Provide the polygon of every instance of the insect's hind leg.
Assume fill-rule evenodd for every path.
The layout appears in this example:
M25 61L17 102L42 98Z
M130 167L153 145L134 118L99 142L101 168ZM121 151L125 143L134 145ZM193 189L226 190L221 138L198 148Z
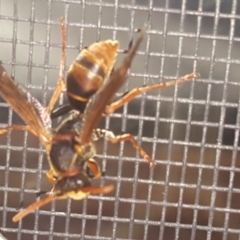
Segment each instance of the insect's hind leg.
M91 176L93 178L99 178L105 174L105 173L102 172L97 162L93 159L89 159L86 164L87 164L88 169L86 169L86 170L88 174L88 176ZM90 172L91 170L91 174Z
M129 92L127 93L118 100L112 103L108 106L107 106L104 113L108 115L114 112L119 108L130 101L137 96L145 92L149 91L163 88L181 83L191 80L195 78L199 78L199 73L195 72L191 73L184 76L178 79L165 82L164 82L150 86L145 86L138 88L133 89Z
M59 98L62 91L65 87L65 82L63 77L65 65L66 59L66 28L64 18L60 18L59 20L61 24L62 45L62 51L60 64L59 69L59 78L57 84L50 101L47 107L47 112L50 114L52 111L56 103Z
M150 165L150 167L154 167L156 164L154 160L145 152L137 142L132 134L124 134L115 136L113 132L103 129L95 129L93 133L92 138L93 141L97 141L100 138L105 138L105 139L113 144L115 144L123 141L127 141L131 142L133 146L139 153Z
M53 169L50 169L47 173L46 175L50 183L55 184L57 183L57 179L55 178Z
M69 104L65 104L63 105L62 105L58 107L51 112L50 117L52 120L57 118L58 117L63 116L63 115L68 113L74 108Z

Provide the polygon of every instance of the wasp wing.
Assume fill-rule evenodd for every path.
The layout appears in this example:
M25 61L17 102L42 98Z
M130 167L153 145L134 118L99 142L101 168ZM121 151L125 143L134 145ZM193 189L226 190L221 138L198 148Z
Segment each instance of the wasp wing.
M80 133L80 140L82 144L87 144L91 139L92 132L97 126L107 106L110 102L115 94L125 82L127 78L127 73L133 59L139 46L142 41L145 34L145 30L142 30L136 42L129 50L127 55L118 69L112 74L108 80L103 86L96 94L94 98L90 101L85 110L83 120L83 124Z
M36 107L28 101L29 97L30 96L24 96L19 88L14 82L10 76L6 73L6 71L0 63L0 94L2 97L13 109L22 119L28 126L29 131L30 131L39 138L40 141L45 145L50 141L51 137L50 133L49 132L46 128L44 122L43 124L43 119L40 115Z

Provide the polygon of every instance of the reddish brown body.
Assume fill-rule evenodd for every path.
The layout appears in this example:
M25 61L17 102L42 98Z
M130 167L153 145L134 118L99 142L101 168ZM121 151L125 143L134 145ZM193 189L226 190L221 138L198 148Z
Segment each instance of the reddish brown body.
M48 194L48 196L32 204L14 216L12 221L17 222L34 210L54 200L68 198L80 200L86 197L90 194L104 194L113 190L113 185L101 186L91 186L92 179L97 178L101 176L101 171L97 163L93 158L95 154L95 150L92 143L100 138L104 138L108 141L114 144L124 141L129 141L138 152L151 166L155 166L155 161L144 151L131 134L115 135L110 131L103 129L96 129L103 114L110 114L123 105L131 100L139 94L152 90L162 88L191 80L193 78L199 77L198 73L192 73L175 80L144 87L133 89L118 100L112 103L110 103L114 95L125 82L127 78L127 73L131 65L133 59L145 34L145 30L143 29L136 41L129 49L119 68L111 74L116 59L119 42L110 40L92 44L89 48L83 50L70 67L67 78L67 93L69 100L69 106L79 111L72 111L70 115L62 121L56 129L48 129L45 120L34 102L29 102L20 92L18 88L7 74L4 68L0 66L0 94L12 107L24 121L27 125L16 126L16 125L6 127L0 129L0 134L15 130L26 130L37 136L45 148L47 153L50 167L47 177L53 185L53 189ZM66 56L66 31L64 22L61 18L62 38L63 44L58 83L49 103L46 109L46 113L50 114L62 91L65 87L65 82L63 78L63 73ZM60 111L54 116L61 115L65 112ZM89 101L92 95L96 96Z

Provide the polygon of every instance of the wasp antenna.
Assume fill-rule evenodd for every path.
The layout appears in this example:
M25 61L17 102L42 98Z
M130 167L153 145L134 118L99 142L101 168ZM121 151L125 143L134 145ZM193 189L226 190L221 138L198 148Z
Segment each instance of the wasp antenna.
M89 192L91 194L106 194L110 192L114 189L114 186L112 185L106 185L108 186L100 187L91 186L87 187L81 187L79 190L83 192Z
M26 216L35 210L55 200L59 198L59 197L51 195L47 197L43 199L42 199L39 201L35 202L15 215L12 219L13 222L17 222L19 221Z

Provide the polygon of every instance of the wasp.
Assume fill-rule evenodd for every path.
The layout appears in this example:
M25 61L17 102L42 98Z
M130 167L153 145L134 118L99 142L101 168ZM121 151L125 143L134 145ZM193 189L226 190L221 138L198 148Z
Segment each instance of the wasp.
M76 110L83 115L83 123L81 135L81 142L85 144L90 141L91 138L96 141L100 138L104 138L114 144L124 141L128 141L132 143L133 147L139 152L141 156L149 162L150 166L155 166L155 162L139 145L131 134L126 134L115 136L113 132L103 129L96 128L103 114L108 116L137 96L145 92L163 88L185 82L199 77L199 73L195 72L186 75L178 79L160 83L155 85L136 88L125 94L117 101L110 103L114 95L125 82L127 77L127 72L131 64L131 62L143 38L144 30L142 30L136 43L133 47L133 41L130 42L125 59L117 71L112 70L116 61L117 53L119 49L119 42L115 40L109 40L97 42L82 50L69 68L66 80L66 86L64 80L61 81L62 90L66 87L66 93L69 103L61 106L55 109L51 112L51 119L64 115L73 109ZM65 36L63 32L61 36Z
M102 187L91 186L91 180L101 176L102 174L98 164L93 158L95 154L95 149L92 142L85 144L81 144L80 132L81 128L81 119L77 112L73 112L58 125L56 129L52 128L51 123L50 114L61 93L63 84L63 79L62 75L66 54L65 55L66 42L63 40L62 51L62 56L60 66L58 83L47 107L45 108L33 97L15 84L13 80L0 63L0 94L3 98L24 121L27 125L15 125L6 127L0 129L0 135L13 130L27 130L37 137L45 148L50 168L47 174L48 179L53 185L52 191L48 192L48 196L32 204L14 216L12 220L16 222L20 220L34 210L54 200L61 199L70 198L78 200L85 198L90 194L103 194L112 191L114 185L109 185ZM66 35L64 24L64 20L60 19L64 40ZM93 121L88 117L86 120Z
M152 167L156 164L145 151L141 148L132 135L126 134L116 136L110 131L103 129L98 129L97 126L103 114L107 115L112 113L124 104L128 102L138 95L149 90L158 89L190 80L199 76L197 72L185 76L180 79L145 87L134 89L125 95L117 101L110 103L114 95L125 82L127 78L127 73L138 48L143 39L145 32L144 28L140 33L135 43L130 46L126 56L121 64L116 70L112 71L116 58L119 45L117 41L110 40L93 44L81 52L76 60L70 67L67 78L67 94L69 101L69 107L54 113L53 108L65 86L65 82L63 76L64 67L66 56L66 32L64 19L60 19L62 36L62 53L59 71L59 78L55 89L48 105L45 109L37 107L37 104L25 97L2 66L0 66L0 94L12 107L15 111L24 121L27 125L19 126L10 126L0 130L0 134L15 130L26 130L38 137L40 141L45 148L50 168L47 174L49 181L53 184L53 188L48 194L48 196L32 204L14 216L12 221L17 222L34 210L54 200L68 198L79 200L84 198L91 194L99 194L111 192L114 185L109 185L102 187L91 186L91 180L101 176L101 171L97 163L93 158L95 155L95 150L93 142L102 137L113 143L118 143L122 141L130 141L143 158L147 160ZM69 112L69 116L63 119L58 126L54 129L47 124L45 118L50 115L53 110L52 116L59 116L66 112Z

